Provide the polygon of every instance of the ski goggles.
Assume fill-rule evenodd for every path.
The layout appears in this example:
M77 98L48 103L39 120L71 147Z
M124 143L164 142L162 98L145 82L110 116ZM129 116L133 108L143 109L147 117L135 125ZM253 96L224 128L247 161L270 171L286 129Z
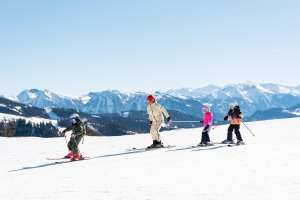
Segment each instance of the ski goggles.
M71 123L75 123L76 121L77 120L73 118L71 119L70 120Z

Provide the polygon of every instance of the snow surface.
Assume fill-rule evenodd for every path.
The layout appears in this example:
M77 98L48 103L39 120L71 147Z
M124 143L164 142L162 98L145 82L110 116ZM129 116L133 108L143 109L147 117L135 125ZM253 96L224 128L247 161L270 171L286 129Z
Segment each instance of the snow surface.
M174 130L161 132L164 144L177 144L174 149L161 149L143 152L127 152L125 148L144 147L151 143L150 134L110 137L85 137L84 144L80 144L82 155L91 157L90 160L79 161L62 164L56 164L52 161L46 160L47 157L60 157L67 154L66 142L64 137L56 138L38 138L32 137L6 138L0 137L1 164L0 169L0 200L31 199L53 199L57 200L76 199L91 200L98 199L107 200L111 199L140 200L166 199L179 200L193 199L252 200L270 200L279 199L296 200L300 199L300 149L299 118L286 119L241 123L241 130L242 136L247 145L234 147L217 145L205 148L189 149L188 146L197 144L200 140L202 128ZM225 139L228 122L226 124L218 126L210 133L211 141L219 141ZM255 137L250 133L246 126L254 133Z

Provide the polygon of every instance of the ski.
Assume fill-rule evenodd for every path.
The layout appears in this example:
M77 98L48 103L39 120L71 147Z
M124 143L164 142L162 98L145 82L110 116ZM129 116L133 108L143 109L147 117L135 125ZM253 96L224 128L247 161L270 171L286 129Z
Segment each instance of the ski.
M174 145L170 145L166 146L157 148L146 148L145 151L153 150L160 149L169 148L173 148L177 146Z
M66 163L79 161L88 160L91 158L89 157L81 157L81 159L79 160L74 161L70 160L58 161L55 162L55 164L61 164Z
M199 145L195 145L193 146L188 146L191 148L204 148L213 146L215 145L202 145L204 146Z
M207 144L209 145L202 145L204 146L198 145L188 146L191 148L201 148L210 147L216 144L223 145L227 145L228 147L239 146L241 146L235 143L230 143L216 142L211 142L209 143Z
M144 148L137 148L133 147L132 149L125 149L128 151L144 151L155 150L159 149L172 148L177 147L174 145L170 145L166 146L157 148L146 148L148 147Z
M241 144L234 143L232 144L228 144L228 147L240 146L247 145L245 143Z
M206 144L208 145L194 145L189 147L194 148L207 147L208 147L212 146L216 144L220 144L224 145L224 143L220 142L210 142L208 143Z
M66 159L70 159L72 158L67 158L61 157L63 158L45 158L48 160L61 160Z

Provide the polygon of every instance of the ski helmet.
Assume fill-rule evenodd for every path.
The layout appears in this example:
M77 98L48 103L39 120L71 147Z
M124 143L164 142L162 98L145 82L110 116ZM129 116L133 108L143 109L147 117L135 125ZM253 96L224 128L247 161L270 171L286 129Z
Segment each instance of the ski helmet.
M229 104L230 108L234 108L234 107L238 106L238 102L233 100L233 102L232 100Z
M147 101L150 103L151 103L155 102L155 98L154 95L150 95L147 97Z
M80 116L79 115L75 113L76 114L72 114L70 117L70 122L73 123L78 122L80 120Z
M210 107L206 105L203 105L202 110L203 113L208 112L210 111Z

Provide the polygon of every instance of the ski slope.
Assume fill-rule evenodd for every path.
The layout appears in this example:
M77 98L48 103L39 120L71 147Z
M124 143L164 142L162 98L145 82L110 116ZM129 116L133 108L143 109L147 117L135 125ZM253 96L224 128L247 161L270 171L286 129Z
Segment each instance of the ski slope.
M230 147L218 145L206 148L190 149L186 147L199 143L201 136L201 128L175 130L161 132L164 144L176 145L176 148L139 152L129 152L124 149L128 148L149 146L152 142L150 134L110 137L85 137L84 144L80 144L81 153L85 156L91 156L89 160L57 164L53 161L46 160L47 157L61 157L68 153L65 138L6 138L0 137L1 162L0 167L0 200L29 199L51 199L60 200L73 199L93 200L97 199L106 200L161 200L171 199L176 200L197 199L210 200L219 199L268 200L281 199L300 200L300 118L284 119L244 123L254 133L255 137L249 132L245 125L241 123L241 130L242 136L247 145L234 147ZM210 137L212 141L220 141L226 139L226 133L228 122L211 130Z

